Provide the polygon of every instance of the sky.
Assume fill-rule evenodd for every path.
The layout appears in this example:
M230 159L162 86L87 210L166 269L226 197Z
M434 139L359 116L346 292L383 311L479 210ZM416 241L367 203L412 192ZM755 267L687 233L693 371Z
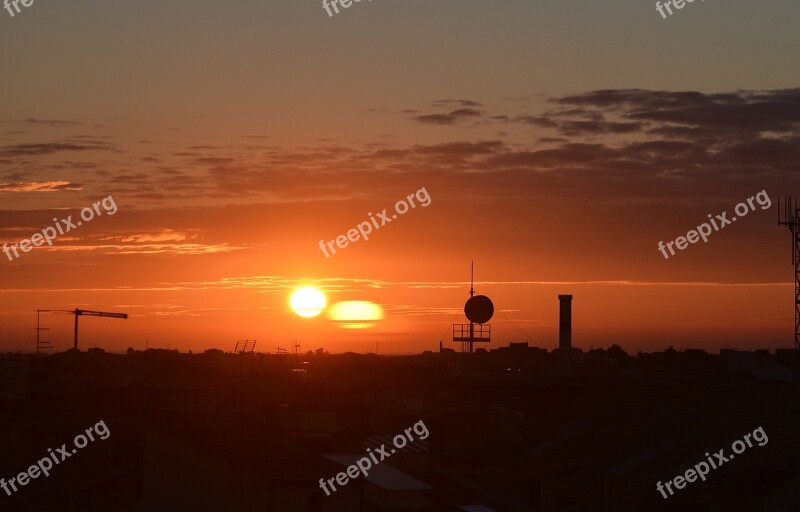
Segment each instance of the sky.
M470 262L475 260L475 289L495 302L490 348L521 341L552 349L558 342L558 294L573 294L573 344L584 349L618 344L630 352L682 348L788 348L793 346L793 276L790 232L778 224L778 196L798 195L800 151L799 3L790 0L693 2L664 20L650 1L362 1L332 16L316 1L36 2L12 16L0 9L0 241L11 246L100 201L91 220L16 258L0 252L0 351L34 350L35 309L83 309L128 313L129 319L81 318L81 346L124 352L127 348L232 349L238 339L258 339L257 350L273 353L298 341L304 350L407 353L460 347L450 340L451 324L465 322L461 308L469 293ZM324 312L315 318L301 318L288 306L291 293L304 285L322 289L330 306L344 300L379 304L385 315L365 329L346 329ZM658 249L710 219L761 193L764 200L735 221L666 259ZM42 313L45 336L58 351L72 347L72 316ZM391 221L342 249L334 241L385 209ZM395 204L411 195L418 205L392 220ZM325 255L319 243L332 241L337 253Z

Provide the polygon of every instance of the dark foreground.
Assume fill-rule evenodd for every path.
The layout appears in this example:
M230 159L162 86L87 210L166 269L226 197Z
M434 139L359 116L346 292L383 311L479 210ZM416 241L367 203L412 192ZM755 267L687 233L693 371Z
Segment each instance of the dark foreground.
M224 354L218 351L192 355L160 350L114 355L97 350L40 357L14 354L0 356L0 475L8 491L0 490L0 510L163 511L366 511L389 510L438 511L800 511L800 362L792 352L709 355L701 351L668 352L631 357L618 349L576 352L571 376L560 376L557 354L515 343L509 348L471 356L449 352L400 357L348 354L291 356ZM343 486L334 479L352 462L383 446L391 447L395 436L420 423L426 428L408 432L412 442ZM722 464L697 479L698 464ZM327 495L319 481L332 479L337 490ZM7 483L15 478L16 492Z

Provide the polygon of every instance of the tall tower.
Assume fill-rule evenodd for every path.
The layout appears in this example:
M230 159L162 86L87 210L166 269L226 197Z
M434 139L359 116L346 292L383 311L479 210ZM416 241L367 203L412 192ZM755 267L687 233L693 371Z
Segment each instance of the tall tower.
M476 342L491 342L491 326L485 323L492 318L494 310L493 303L487 296L481 295L475 295L473 283L474 283L474 270L471 263L471 278L470 299L468 299L464 307L465 315L469 321L469 324L453 324L453 342L463 342L463 351L473 353L473 344Z
M560 372L562 376L569 376L572 372L572 348L571 344L572 340L572 301L573 295L557 295L560 303L559 322L559 360Z
M800 210L797 206L797 200L790 197L784 198L782 213L779 208L779 226L783 225L788 227L792 234L792 259L795 269L795 308L794 318L795 320L795 349L800 351Z

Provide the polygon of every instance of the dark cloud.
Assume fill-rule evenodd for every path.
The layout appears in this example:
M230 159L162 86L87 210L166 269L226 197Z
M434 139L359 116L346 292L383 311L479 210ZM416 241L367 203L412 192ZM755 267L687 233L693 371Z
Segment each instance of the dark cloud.
M735 140L745 140L766 132L794 134L800 126L800 89L789 89L765 91L742 91L731 93L717 93L654 91L639 89L602 90L550 99L559 108L544 113L516 116L513 121L545 128L551 128L566 136L592 136L634 134L641 133L656 137L700 140L709 145L731 143Z
M5 157L25 157L47 155L62 152L89 151L96 150L114 150L113 146L106 144L83 144L61 143L35 143L33 144L20 144L0 147L0 156Z
M429 114L416 116L415 119L420 122L426 124L447 125L451 125L463 120L473 118L479 117L482 115L480 111L470 108L464 108L462 109L453 110L448 113L440 114Z
M191 162L196 165L208 165L210 166L223 165L234 162L234 158L218 157L202 157L200 158L196 158Z
M524 116L518 116L515 120L522 123L529 124L545 128L554 128L558 127L558 123L557 123L548 117L540 115L536 116L532 115L528 115Z
M444 155L464 157L469 156L492 154L503 148L503 143L499 141L483 141L481 142L455 142L430 145L424 145L416 146L412 149L415 153L425 155Z
M113 180L115 183L136 184L145 185L143 184L148 184L150 180L148 175L144 173L139 173L135 174L117 174L113 176Z
M332 144L302 152L270 147L257 158L239 156L230 161L204 161L212 166L205 169L222 192L232 194L278 193L285 198L300 198L356 196L368 186L374 195L390 195L399 183L412 181L441 182L454 194L474 194L476 189L497 201L532 190L551 197L579 195L605 201L621 195L642 200L682 200L707 194L750 193L767 188L775 194L800 185L797 161L800 157L800 112L791 106L800 94L790 90L717 94L631 90L592 92L550 100L555 109L510 117L515 122L554 132L555 136L537 137L532 145L500 140L456 140L437 144L397 146L367 144L338 152ZM442 114L427 114L424 122L451 126L465 117L478 117L487 122L504 114L491 112L463 113L467 108ZM783 106L781 117L772 118L776 103Z
M28 124L45 125L55 127L67 127L82 126L82 123L72 121L54 120L41 120L33 118L28 118L23 121Z
M455 107L459 106L464 107L480 107L483 105L481 103L470 100L458 99L442 99L433 101L433 105L437 106L450 107Z
M632 133L640 131L643 125L636 122L628 122L588 121L567 121L558 126L561 133L565 135L600 134L619 134Z
M567 106L580 106L606 112L616 112L628 120L644 121L688 127L713 127L729 132L736 130L750 134L754 132L796 130L800 121L800 89L789 89L766 91L744 91L733 93L706 94L698 92L676 92L631 89L627 90L603 90L553 99L554 103Z
M103 167L94 170L93 186L128 187L155 201L159 197L149 192L170 190L170 198L235 198L245 195L253 200L308 201L371 196L393 198L398 188L438 182L452 194L473 197L478 191L488 200L501 201L510 196L519 197L532 190L545 197L593 197L603 201L618 195L643 200L697 197L701 194L767 190L774 194L792 192L800 188L800 89L729 93L669 92L634 89L595 91L551 99L541 111L507 114L464 104L471 100L439 100L450 103L445 113L428 113L417 120L445 126L476 120L489 127L473 140L455 137L437 144L397 144L375 140L345 147L336 140L319 140L307 147L286 148L278 145L226 144L183 146L157 160L152 151L144 151L106 173L106 161L96 160ZM27 156L27 162L18 162L6 182L51 181L73 169L89 170L87 164L60 161L61 168L34 158L60 151L107 149L113 146L94 144L32 144L0 147L0 157ZM490 124L502 121L509 137L499 137Z

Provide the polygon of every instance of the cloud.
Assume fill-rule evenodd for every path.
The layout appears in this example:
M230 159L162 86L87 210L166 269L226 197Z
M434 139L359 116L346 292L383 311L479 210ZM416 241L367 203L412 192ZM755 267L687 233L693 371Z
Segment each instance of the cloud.
M632 201L731 195L766 189L776 196L800 187L796 164L800 157L800 89L789 89L724 93L678 92L622 89L595 91L549 98L537 112L526 102L503 111L466 99L444 99L431 102L436 111L400 115L442 127L438 142L422 144L367 141L344 146L335 140L316 140L308 146L254 145L240 138L211 144L196 141L154 158L152 150L130 154L120 163L111 162L103 155L90 155L89 150L115 148L101 141L55 144L24 144L0 147L0 157L25 156L24 161L5 160L15 165L13 176L2 177L6 189L18 189L25 183L66 182L65 173L97 167L88 180L104 194L120 193L145 206L190 200L218 204L245 198L250 202L264 204L362 199L395 199L397 188L441 185L456 197L475 197L478 190L483 201L496 202L533 190L545 197L593 197L602 200L622 195ZM84 161L49 163L46 156L63 151L87 152ZM469 123L474 137L463 137L463 124ZM504 136L497 135L498 123L502 123ZM448 127L460 129L448 138Z
M545 128L554 128L558 127L558 123L546 116L540 115L526 115L524 116L520 116L515 119L516 121L537 126Z
M463 107L480 107L483 105L480 103L475 101L462 99L440 99L432 102L434 106L454 107L458 106Z
M762 91L742 91L731 93L718 93L708 94L691 91L673 92L636 89L606 90L595 91L553 99L554 104L597 110L601 112L616 113L629 120L653 122L663 125L674 125L686 127L714 127L728 133L739 132L750 134L767 131L796 131L800 120L800 88Z
M587 121L568 121L563 123L559 126L560 132L564 135L574 135L608 133L620 134L627 133L632 133L640 131L643 125L637 122L618 122L596 121L591 120Z
M62 236L51 246L43 246L36 249L51 252L82 252L97 251L108 254L124 255L143 254L151 255L158 254L181 255L198 255L218 253L226 253L244 249L244 247L237 247L226 244L200 244L196 243L170 244L140 244L136 245L118 244L65 244L64 241L77 241L77 239L68 239Z
M62 152L90 151L95 150L114 150L113 146L106 144L84 144L62 143L34 143L30 144L22 144L0 147L0 157L26 157L47 155Z
M23 121L28 124L45 125L55 127L67 127L82 126L82 123L72 121L54 120L40 120L33 118L28 118Z
M181 232L171 229L165 229L155 232L113 236L106 237L102 240L117 240L126 243L142 243L165 242L181 242L197 238L200 234L195 230L192 232Z
M464 108L462 109L452 110L451 112L443 114L429 114L416 116L414 119L424 124L451 125L463 120L473 118L479 117L482 115L480 111L472 108Z
M7 192L51 192L67 190L74 191L82 190L82 185L66 181L48 181L46 182L22 182L6 183L0 182L0 191Z
M452 194L473 194L477 186L485 200L491 201L532 189L546 195L575 194L602 199L614 194L653 201L677 195L684 198L711 194L720 197L730 191L771 189L774 195L800 185L800 176L793 171L800 156L800 109L792 107L800 101L800 89L716 94L632 90L596 91L550 99L545 111L508 116L514 123L535 126L543 134L532 143L513 142L514 134L501 140L481 139L401 146L367 144L338 153L325 146L301 152L271 147L255 162L252 158L194 160L196 164L213 164L208 171L224 192L256 194L279 190L285 200L339 199L358 196L358 191L370 186L373 195L388 195L397 182L424 178L428 184L445 183ZM432 124L451 125L465 117L448 113L417 116ZM718 116L743 118L720 127ZM490 112L479 114L484 121L504 116ZM780 118L771 120L777 104L783 109ZM458 179L469 174L470 180Z

